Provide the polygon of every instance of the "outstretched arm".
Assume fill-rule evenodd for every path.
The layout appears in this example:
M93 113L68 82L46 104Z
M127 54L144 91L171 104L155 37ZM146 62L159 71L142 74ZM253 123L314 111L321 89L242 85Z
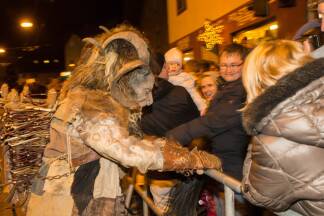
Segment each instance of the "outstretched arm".
M149 169L156 170L161 170L163 166L163 158L159 146L149 141L139 139L133 136L129 136L127 130L121 126L115 118L109 117L101 117L100 119L94 120L95 119L84 121L79 115L74 123L75 127L79 133L81 139L89 146L102 156L111 160L116 161L126 167L136 167L143 173Z
M189 151L188 149L181 146L174 141L155 137L147 137L142 140L133 136L129 136L127 130L119 125L116 119L109 117L98 120L92 120L84 121L79 115L74 123L74 126L79 133L81 139L89 146L104 157L115 161L127 167L137 167L140 171L144 173L148 170L159 170L163 171L180 170L189 170L209 168L214 168L219 169L221 166L218 158L205 152L196 150Z

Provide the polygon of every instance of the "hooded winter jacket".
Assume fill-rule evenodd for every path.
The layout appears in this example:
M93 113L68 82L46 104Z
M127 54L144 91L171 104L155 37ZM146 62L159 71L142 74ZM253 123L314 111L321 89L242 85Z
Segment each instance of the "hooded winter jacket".
M243 192L245 197L254 204L266 207L274 211L283 211L287 209L291 209L305 215L324 215L324 59L318 59L299 68L280 79L277 83L266 90L249 105L243 114L243 123L246 130L250 135L254 135L248 150L248 154L244 164Z

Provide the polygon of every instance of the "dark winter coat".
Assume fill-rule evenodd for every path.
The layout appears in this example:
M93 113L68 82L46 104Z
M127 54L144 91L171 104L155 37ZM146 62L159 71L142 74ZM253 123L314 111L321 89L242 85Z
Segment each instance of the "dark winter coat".
M246 198L256 205L261 205L276 211L283 211L290 208L302 214L311 216L324 215L324 59L318 59L292 72L280 79L277 83L266 90L250 104L244 112L243 117L244 125L248 133L255 136L252 140L244 166L243 192Z
M154 102L149 111L142 116L140 123L143 132L149 135L161 136L165 136L167 131L174 128L195 118L199 116L199 112L190 95L186 90L186 89L180 86L174 86L169 82L163 79L158 78L156 87L153 92Z
M174 138L184 145L188 145L193 139L200 137L205 137L210 140L213 153L222 159L223 167L224 172L238 179L242 179L242 173L243 163L246 153L246 149L249 142L249 137L244 130L241 123L241 114L238 110L243 107L246 97L246 93L243 87L241 79L231 82L225 82L221 85L205 116L193 120L174 129L168 133L168 136Z

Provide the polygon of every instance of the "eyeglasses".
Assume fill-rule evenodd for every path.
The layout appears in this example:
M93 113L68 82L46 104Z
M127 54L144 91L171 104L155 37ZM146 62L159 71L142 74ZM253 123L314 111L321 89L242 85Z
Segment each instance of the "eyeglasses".
M242 65L244 63L242 62L238 64L229 64L231 65L221 64L220 67L221 70L226 70L227 68L232 69L236 69Z

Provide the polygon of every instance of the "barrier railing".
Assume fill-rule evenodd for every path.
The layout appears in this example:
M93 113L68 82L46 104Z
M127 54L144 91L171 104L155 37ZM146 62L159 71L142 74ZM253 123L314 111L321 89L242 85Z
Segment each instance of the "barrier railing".
M241 182L219 171L210 169L205 171L204 174L210 177L220 183L224 184L225 204L225 216L235 216L235 197L234 199L235 192L240 195L241 191ZM143 216L149 216L148 206L157 216L163 216L163 211L156 206L151 198L147 194L147 186L146 181L144 182L143 189L138 185L136 183L136 171L133 171L132 178L127 192L126 201L126 207L129 208L131 201L131 197L134 190L140 195L143 200ZM281 216L301 216L300 214L291 210L288 210L284 212L274 212L274 214Z
M131 200L132 195L134 191L135 190L143 200L143 216L149 216L149 211L148 207L158 216L163 216L163 211L155 205L153 200L148 196L148 189L147 191L148 186L146 176L144 176L144 181L143 188L139 187L141 186L136 182L137 169L134 168L132 172L132 177L131 177L129 186L127 192L125 202L126 208L128 209L130 208Z

